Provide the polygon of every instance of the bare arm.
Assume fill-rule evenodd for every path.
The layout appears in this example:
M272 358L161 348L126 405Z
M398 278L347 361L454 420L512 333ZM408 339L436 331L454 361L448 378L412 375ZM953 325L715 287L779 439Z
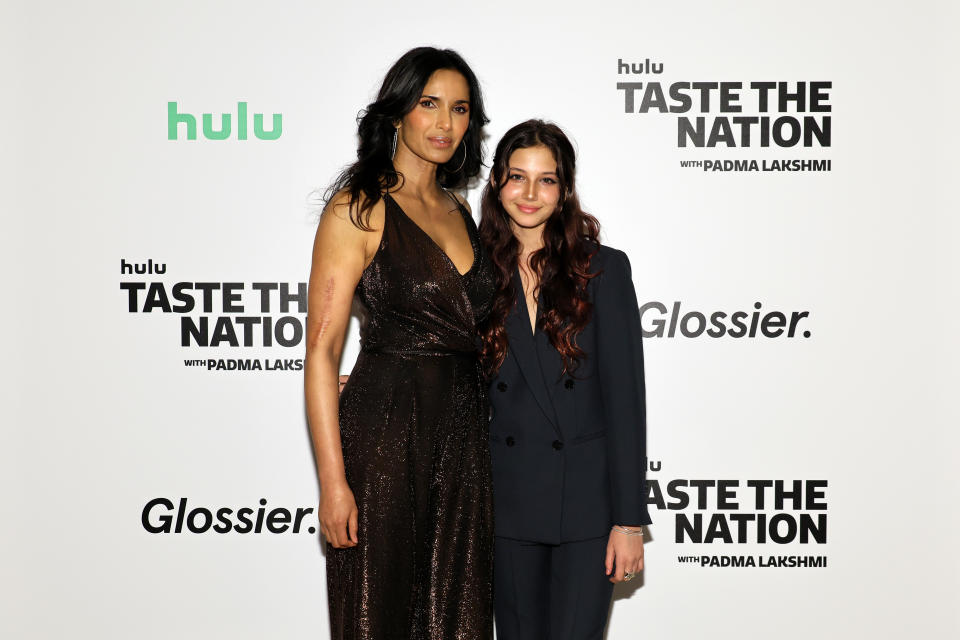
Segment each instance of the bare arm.
M357 540L357 509L353 494L346 480L339 426L338 395L338 369L355 289L361 276L377 234L360 230L349 219L346 197L341 195L332 201L321 217L314 242L308 297L305 370L305 394L307 417L312 438L321 493L318 513L322 535L336 548L355 546Z

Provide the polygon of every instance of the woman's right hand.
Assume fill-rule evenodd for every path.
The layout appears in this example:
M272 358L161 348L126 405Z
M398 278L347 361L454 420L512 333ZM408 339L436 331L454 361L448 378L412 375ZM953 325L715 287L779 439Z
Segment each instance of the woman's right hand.
M358 541L358 510L353 493L345 480L331 487L322 487L318 513L321 533L334 548L347 548L356 546Z

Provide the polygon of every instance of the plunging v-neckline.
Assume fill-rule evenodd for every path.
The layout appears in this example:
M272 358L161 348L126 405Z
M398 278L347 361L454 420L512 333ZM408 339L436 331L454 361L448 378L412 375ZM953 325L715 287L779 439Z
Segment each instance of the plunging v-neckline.
M530 309L526 297L526 293L523 286L523 279L518 265L515 269L515 273L518 287L518 293L522 307L522 314L524 318L524 325L530 329L530 336L535 338L538 330L538 323L542 298L542 292L539 292L536 300L537 304L537 308L534 314L532 323L531 324Z
M470 228L470 224L466 219L463 208L458 201L456 203L457 209L463 219L469 242L473 256L471 264L467 271L463 273L460 272L456 265L443 248L418 224L405 212L401 206L389 193L385 193L383 197L389 197L403 217L409 221L432 245L445 259L454 272L458 274L461 278L466 278L474 269L477 263L478 253Z

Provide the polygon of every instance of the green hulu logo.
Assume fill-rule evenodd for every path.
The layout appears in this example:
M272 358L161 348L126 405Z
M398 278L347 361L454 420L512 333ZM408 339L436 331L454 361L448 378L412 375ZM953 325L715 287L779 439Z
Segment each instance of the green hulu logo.
M186 139L194 141L197 137L197 124L196 117L188 113L179 113L176 101L169 101L167 110L168 114L168 140L179 140L179 125L186 124ZM232 130L232 113L221 113L219 129L214 129L214 116L210 113L203 113L202 118L202 133L205 138L211 140L225 140L231 137ZM272 129L268 131L264 129L264 116L260 113L253 113L253 133L256 138L263 140L277 140L282 134L282 114L276 113L272 114ZM246 102L237 102L236 138L240 140L248 140L248 115Z

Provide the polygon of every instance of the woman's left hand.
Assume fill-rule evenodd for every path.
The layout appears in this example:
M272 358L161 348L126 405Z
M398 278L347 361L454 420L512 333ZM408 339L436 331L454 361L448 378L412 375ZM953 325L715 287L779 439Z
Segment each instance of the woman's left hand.
M605 563L606 569L606 575L610 576L609 580L614 583L623 582L625 573L637 573L643 570L644 562L643 535L628 535L614 529L610 532L607 546ZM643 527L632 527L624 526L623 529L636 530L641 530Z

